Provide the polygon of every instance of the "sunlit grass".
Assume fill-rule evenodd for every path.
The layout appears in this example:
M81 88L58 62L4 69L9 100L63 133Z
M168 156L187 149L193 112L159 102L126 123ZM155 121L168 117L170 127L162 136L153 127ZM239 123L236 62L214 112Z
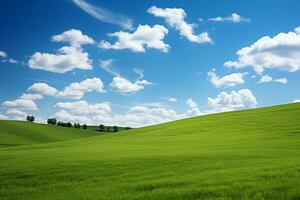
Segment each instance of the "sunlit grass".
M120 132L115 134L93 135L89 131L64 128L59 129L76 131L78 137L63 139L58 141L36 142L30 144L19 139L18 146L0 147L0 199L125 199L271 199L300 199L300 104L292 104L282 106L204 116L160 125ZM0 122L0 133L1 143L9 144L10 131L17 125L13 123L4 123ZM39 134L52 135L47 125L39 125L41 130ZM25 123L21 126L33 126ZM24 137L28 142L28 134ZM17 133L22 136L22 131Z

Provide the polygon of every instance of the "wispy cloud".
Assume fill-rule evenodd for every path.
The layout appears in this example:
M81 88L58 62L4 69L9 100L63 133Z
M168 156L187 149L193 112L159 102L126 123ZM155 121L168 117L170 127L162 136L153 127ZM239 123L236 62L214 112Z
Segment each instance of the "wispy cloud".
M208 21L221 22L229 22L238 23L244 22L248 22L252 21L248 18L243 17L236 13L232 13L230 16L224 17L220 17L220 16L208 19Z
M84 0L73 0L74 3L87 13L99 20L103 22L114 24L119 26L123 28L124 29L132 29L132 20L129 18L125 16L119 14L113 13L110 11L106 9L95 6L88 3Z
M115 76L120 76L120 74L116 72L113 68L113 65L115 61L114 59L108 59L106 60L101 60L99 61L99 65L102 69Z
M139 76L138 79L143 79L144 78L144 74L142 69L136 68L134 68L134 72Z

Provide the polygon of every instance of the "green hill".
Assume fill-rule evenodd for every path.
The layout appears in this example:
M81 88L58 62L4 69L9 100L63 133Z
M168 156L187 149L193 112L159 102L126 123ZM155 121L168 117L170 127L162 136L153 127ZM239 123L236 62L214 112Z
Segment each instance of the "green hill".
M85 130L80 130L73 128L58 127L58 126L39 124L34 123L19 121L10 121L0 120L0 147L13 146L28 144L34 144L51 142L55 142L74 139L86 137L93 136L97 135L97 132Z
M134 129L114 134L107 134L66 141L23 145L0 148L0 199L122 199L126 200L137 199L249 199L300 199L300 103L294 104L202 116L149 127ZM1 122L0 127L1 141L9 141L10 134L18 123ZM47 125L37 125L41 130L40 134L52 135ZM22 129L30 128L35 126L23 122ZM65 131L76 131L65 127Z

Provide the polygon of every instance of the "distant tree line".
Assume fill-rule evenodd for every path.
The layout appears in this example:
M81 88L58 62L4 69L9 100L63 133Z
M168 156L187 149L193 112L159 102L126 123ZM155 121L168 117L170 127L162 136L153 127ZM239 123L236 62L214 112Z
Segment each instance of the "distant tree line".
M47 124L60 126L63 127L70 127L79 128L80 130L81 126L83 129L87 129L87 125L85 124L82 125L82 127L79 123L75 123L73 124L70 122L65 122L59 121L57 122L56 118L50 118L47 120Z
M85 124L76 123L72 124L71 122L67 122L57 121L57 119L55 118L51 118L47 119L47 124L52 125L54 125L64 127L72 127L80 129L82 127L83 129L87 129L89 127ZM99 127L99 131L104 132L118 132L120 127L121 128L127 130L131 129L130 127L126 127L110 126L106 126L102 124L100 124ZM34 116L26 116L26 120L30 122L34 122L35 118Z
M120 128L121 127L115 126L106 126L102 124L100 124L99 127L99 131L102 132L118 132ZM126 127L124 128L125 127L121 128L127 130L131 129L130 127Z

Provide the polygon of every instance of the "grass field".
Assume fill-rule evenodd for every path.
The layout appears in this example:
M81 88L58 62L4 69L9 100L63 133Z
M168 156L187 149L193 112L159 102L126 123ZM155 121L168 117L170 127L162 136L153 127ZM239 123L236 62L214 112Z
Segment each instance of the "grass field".
M90 130L80 130L73 128L61 127L50 125L35 124L35 123L16 121L6 121L0 120L0 147L15 146L29 144L37 144L42 143L55 142L69 140L81 138L98 135L100 134L92 130L96 128L91 126Z
M159 125L129 130L114 134L93 135L94 133L89 131L29 124L24 122L0 122L0 133L1 143L7 146L0 148L0 199L101 199L105 200L116 199L215 199L300 199L300 103L287 105L210 115L187 119ZM30 129L32 134L24 133Z

